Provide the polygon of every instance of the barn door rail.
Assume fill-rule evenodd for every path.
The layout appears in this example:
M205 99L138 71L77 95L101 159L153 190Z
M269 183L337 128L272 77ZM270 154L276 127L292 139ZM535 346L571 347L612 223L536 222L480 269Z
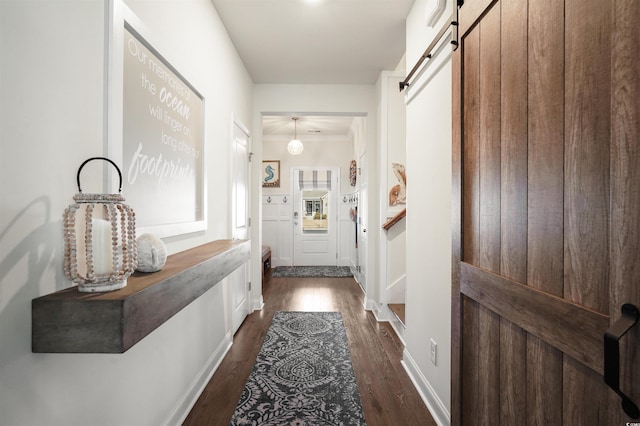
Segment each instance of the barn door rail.
M430 59L432 56L432 52L446 33L450 26L454 26L453 35L453 40L450 41L453 50L456 50L458 46L458 8L456 8L456 12L452 14L439 31L420 58L403 81L399 83L399 87L400 93L411 84L409 82L414 75L426 59Z
M622 407L625 413L634 420L640 418L640 411L635 403L625 394L619 389L620 375L620 358L619 341L638 321L640 314L637 307L631 304L624 304L621 309L622 316L606 332L604 336L604 379L606 384L622 398Z

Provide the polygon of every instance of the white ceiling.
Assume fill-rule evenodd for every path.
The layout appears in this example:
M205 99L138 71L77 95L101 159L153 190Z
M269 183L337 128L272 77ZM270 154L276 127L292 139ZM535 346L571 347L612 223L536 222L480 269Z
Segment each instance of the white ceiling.
M395 69L405 52L405 24L406 18L415 0L211 0L222 20L254 83L261 84L374 84L381 71ZM298 137L331 135L348 136L354 117L326 116L301 116L298 124ZM288 115L263 117L263 132L265 136L284 135L293 136L293 126L291 116L299 114L292 113Z
M405 20L415 0L212 0L212 1L255 84L269 83L282 84L374 84L381 70L394 70L405 52Z

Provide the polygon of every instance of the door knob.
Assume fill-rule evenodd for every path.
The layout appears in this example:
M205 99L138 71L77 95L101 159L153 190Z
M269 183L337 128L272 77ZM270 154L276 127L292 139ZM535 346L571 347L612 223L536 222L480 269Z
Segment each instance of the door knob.
M619 341L638 321L640 314L637 307L631 304L624 304L621 309L622 316L606 332L604 336L604 379L606 384L622 398L622 407L625 413L634 420L640 418L640 411L635 403L625 394L619 389L620 364Z

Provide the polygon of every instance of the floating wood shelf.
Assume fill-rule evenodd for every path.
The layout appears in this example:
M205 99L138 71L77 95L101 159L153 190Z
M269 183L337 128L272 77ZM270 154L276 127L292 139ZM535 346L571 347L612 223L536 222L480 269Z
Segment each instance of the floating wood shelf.
M75 286L32 300L32 351L38 353L123 353L223 279L250 258L250 240L219 240L169 256L162 270L154 273L135 273L128 279L126 287L117 291L101 293L80 293Z
M401 220L403 218L406 216L406 208L405 208L393 217L388 220L382 226L383 229L388 230Z

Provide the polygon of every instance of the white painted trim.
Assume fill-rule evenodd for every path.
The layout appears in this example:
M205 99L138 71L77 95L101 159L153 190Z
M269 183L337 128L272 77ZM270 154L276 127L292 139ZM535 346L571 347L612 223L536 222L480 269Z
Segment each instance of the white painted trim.
M400 340L402 344L402 345L406 347L406 343L404 337L405 330L405 326L394 316L396 315L391 314L389 321L390 324L396 334Z
M264 303L262 294L260 294L259 297L253 299L253 311L261 311L264 307Z
M387 304L380 304L376 303L374 299L367 299L366 302L365 309L371 311L376 319L377 322L388 322L390 317L389 316L390 313Z
M402 345L406 347L406 343L404 337L405 330L406 328L397 317L391 310L388 305L389 304L384 304L381 308L379 315L379 318L376 314L376 319L380 322L388 322L400 340Z
M375 301L372 299L366 298L366 291L361 287L362 289L365 294L364 308L369 311L373 311L374 315L376 314L375 305Z
M385 288L386 294L386 303L390 304L397 303L406 303L406 297L407 277L406 273L400 276L397 280L390 284Z
M123 123L123 76L124 61L123 51L124 29L123 25L124 19L124 5L122 0L107 0L105 4L106 21L105 30L105 64L104 97L105 101L104 110L103 148L105 155L117 164L123 165L122 141ZM113 170L109 167L105 176L104 193L116 193L117 189L114 184L115 180L111 175Z
M194 379L191 385L183 397L176 406L167 420L164 425L169 426L182 424L188 415L206 386L233 344L231 332L228 332L223 340L218 347L212 354L201 370Z
M405 330L406 328L390 309L387 304L383 304L379 310L371 309L374 316L378 322L388 322L400 340L402 345L406 347L406 342L404 338Z
M438 396L433 388L422 374L414 359L411 356L409 352L405 349L403 352L403 359L401 363L427 407L437 424L441 426L446 426L450 425L450 414L446 407Z
M251 134L249 130L244 124L236 115L232 113L232 129L234 125L238 127L247 135L249 151L251 151Z
M433 27L441 16L445 9L446 5L446 0L428 0L425 9L425 15L426 25L429 27Z
M388 283L387 290L388 290L396 286L406 285L406 280L407 276L406 273L404 274L402 274L398 279L393 282L389 284ZM390 303L394 303L396 302L392 302Z
M377 322L386 322L386 321L383 317L380 310L375 306L375 302L373 300L369 299L368 301L368 305L371 306L369 310L372 312Z

